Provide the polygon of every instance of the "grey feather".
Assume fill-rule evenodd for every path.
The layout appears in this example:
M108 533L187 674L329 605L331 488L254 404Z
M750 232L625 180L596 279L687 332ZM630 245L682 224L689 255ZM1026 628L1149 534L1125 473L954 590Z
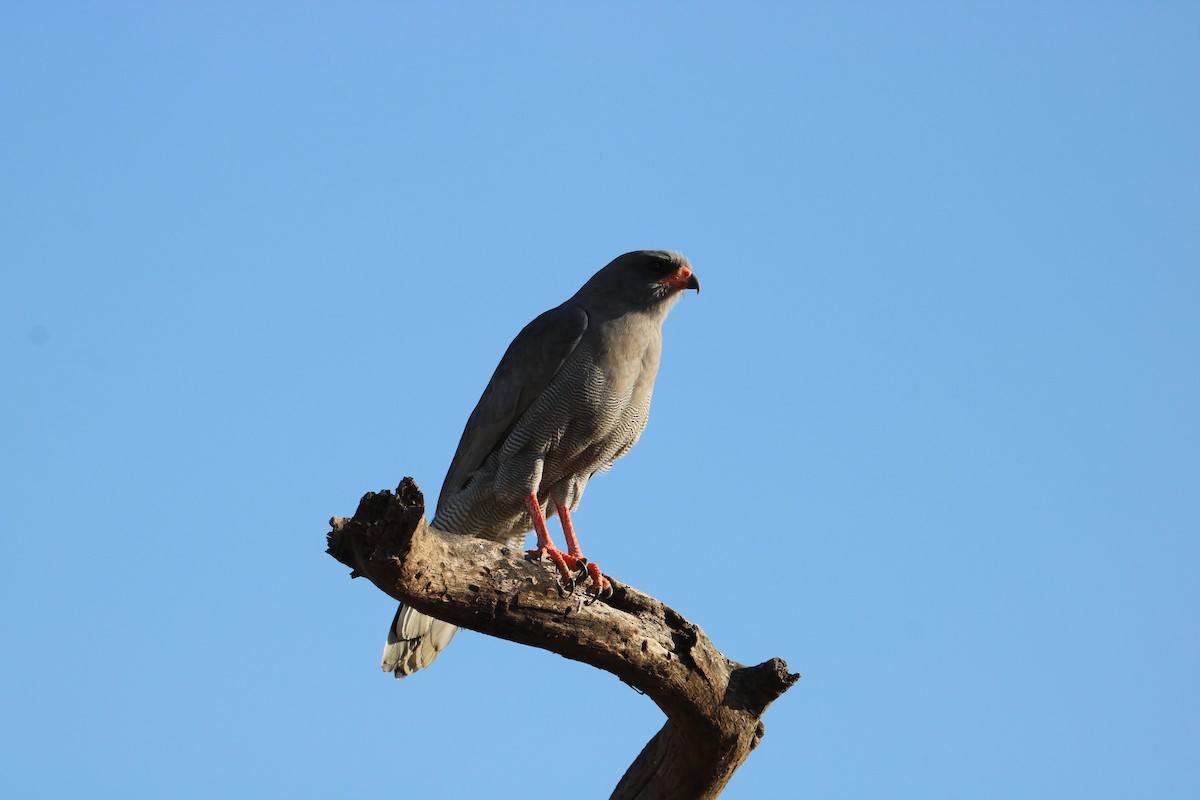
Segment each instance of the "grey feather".
M394 672L397 678L402 678L428 666L448 644L458 627L420 613L408 606L401 604L393 621L382 656L382 670Z
M685 257L671 251L638 251L620 256L594 275L570 300L531 321L510 344L466 424L440 494L432 526L453 533L518 544L533 525L524 500L535 492L544 517L554 516L558 504L574 512L591 477L623 456L637 441L645 427L661 352L661 325L684 288L700 289ZM384 649L383 668L401 678L430 664L452 638L455 628L401 605Z

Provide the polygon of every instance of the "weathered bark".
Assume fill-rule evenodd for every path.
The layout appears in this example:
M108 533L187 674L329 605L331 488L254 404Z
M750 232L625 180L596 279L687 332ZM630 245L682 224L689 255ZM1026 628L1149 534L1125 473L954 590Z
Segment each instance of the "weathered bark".
M332 518L328 552L352 570L352 577L364 576L388 595L447 622L520 643L539 647L610 672L653 699L669 720L629 768L611 796L620 800L715 798L764 734L761 719L766 707L799 679L777 658L749 668L722 656L699 628L657 600L611 578L615 594L608 601L584 604L580 595L563 597L555 571L524 558L522 552L483 540L430 529L425 521L423 497L413 481L407 477L395 492L367 493L353 518Z

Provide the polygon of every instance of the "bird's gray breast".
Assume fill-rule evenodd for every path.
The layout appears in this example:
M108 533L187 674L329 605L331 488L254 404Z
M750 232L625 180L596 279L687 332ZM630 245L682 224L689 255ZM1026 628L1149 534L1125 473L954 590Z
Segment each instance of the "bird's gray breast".
M554 512L553 498L574 509L591 475L624 455L638 439L646 425L653 386L661 354L661 330L658 324L646 324L639 320L618 319L594 323L538 397L526 409L502 443L486 459L463 490L453 493L440 505L433 525L442 529L499 540L518 536L529 529L530 522L522 497L535 490L547 514Z
M504 447L508 451L532 447L545 455L541 487L547 487L572 476L586 481L596 470L622 456L638 440L646 424L652 392L661 353L661 333L658 325L625 318L595 324L539 399L530 408Z

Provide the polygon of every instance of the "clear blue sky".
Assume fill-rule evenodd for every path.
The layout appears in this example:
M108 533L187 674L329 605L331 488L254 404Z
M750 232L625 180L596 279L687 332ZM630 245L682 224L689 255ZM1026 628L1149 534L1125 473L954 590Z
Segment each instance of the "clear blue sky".
M620 252L649 246L684 250L704 283L672 312L649 430L630 456L592 484L576 518L585 550L610 573L674 605L738 662L782 656L804 679L766 714L767 738L730 783L727 798L1196 798L1200 791L1200 7L1193 3L393 4L7 2L0 40L2 479L0 794L12 797L422 796L603 797L662 722L659 710L612 677L544 652L463 633L430 671L399 683L377 668L392 601L323 554L326 520L408 474L435 495L468 413L512 335Z

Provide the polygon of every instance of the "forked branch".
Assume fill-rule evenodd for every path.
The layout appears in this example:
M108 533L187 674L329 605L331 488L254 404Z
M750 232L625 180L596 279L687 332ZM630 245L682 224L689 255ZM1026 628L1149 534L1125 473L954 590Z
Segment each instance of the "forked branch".
M396 491L365 494L353 518L332 518L328 553L392 597L436 618L476 631L544 649L607 671L649 696L665 713L669 720L628 769L611 796L620 800L685 800L716 797L764 734L761 718L766 708L800 678L778 657L749 668L724 657L697 626L657 600L611 578L615 594L611 599L585 606L578 595L563 598L555 572L524 558L521 552L485 540L446 533L427 527L423 496L412 479L405 478Z

